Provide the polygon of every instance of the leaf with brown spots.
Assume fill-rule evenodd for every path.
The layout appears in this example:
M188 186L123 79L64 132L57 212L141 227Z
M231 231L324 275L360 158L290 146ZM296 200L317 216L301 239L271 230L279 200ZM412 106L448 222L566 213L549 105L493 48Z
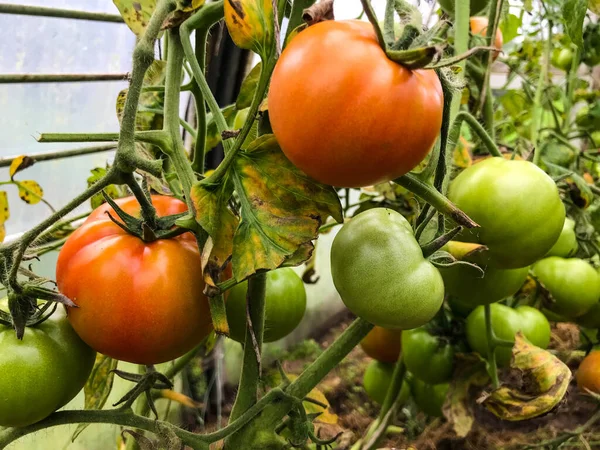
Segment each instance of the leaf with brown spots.
M539 416L548 412L558 405L565 395L571 378L571 372L569 367L549 352L529 343L521 332L516 335L511 367L522 372L522 386L503 386L492 393L484 402L486 408L502 420L519 421L530 419Z
M0 191L0 224L4 224L8 219L10 215L7 193L6 191Z
M268 53L272 46L274 35L274 20L272 0L225 0L224 7L225 23L232 38L236 45L241 48L251 50L260 55L263 60L268 58Z
M316 239L319 227L329 215L339 222L343 220L341 207L338 196L332 187L318 183L293 166L281 151L273 135L263 135L254 141L245 152L240 153L234 163L231 175L235 190L239 197L241 220L234 237L232 262L234 277L241 281L259 270L277 268L292 257L295 264L299 264L309 257L312 246L311 241Z
M128 26L137 36L141 36L145 30L151 17L156 5L156 0L113 0L113 2L118 9L125 22Z
M13 180L14 175L19 172L33 165L35 161L34 159L30 157L25 155L21 155L13 159L10 165L9 170L9 175L11 180Z
M24 201L29 204L36 204L42 200L43 196L43 190L37 182L33 180L26 180L22 181L14 182L17 184L19 197Z

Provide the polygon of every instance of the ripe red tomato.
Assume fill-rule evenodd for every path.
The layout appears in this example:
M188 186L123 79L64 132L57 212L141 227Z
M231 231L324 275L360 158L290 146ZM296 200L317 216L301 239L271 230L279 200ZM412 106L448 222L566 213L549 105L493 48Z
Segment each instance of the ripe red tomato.
M79 306L68 310L68 317L74 329L85 342L96 351L120 360L147 365L169 361L182 355L198 344L213 328L207 299L204 295L200 255L195 238L190 232L173 238L146 242L126 232L110 220L106 212L117 218L115 211L106 203L92 212L84 224L69 237L59 254L56 274L59 290ZM151 196L159 217L186 211L186 204L176 199L164 196ZM132 215L139 215L140 207L134 196L115 201L123 210Z
M587 389L597 394L600 394L600 351L591 351L589 355L584 358L579 367L576 374L576 379L578 387L582 390Z
M470 26L472 34L476 35L477 34L485 37L487 34L488 22L489 22L487 17L479 16L475 16L470 18ZM494 52L494 60L499 56L500 50L502 50L503 44L503 35L499 27L496 31L495 39L493 45L493 46L499 50L498 52Z
M270 121L275 135L284 153L291 162L307 174L322 183L343 187L360 187L391 180L408 172L423 160L432 147L440 131L443 107L443 95L440 81L433 70L410 70L388 59L378 43L372 26L367 22L352 20L348 21L325 21L312 26L298 34L284 50L273 72L268 100Z
M363 339L360 344L364 352L369 356L381 362L388 363L395 363L398 359L401 349L401 338L402 330L394 329L389 329L377 326L374 326L372 330Z

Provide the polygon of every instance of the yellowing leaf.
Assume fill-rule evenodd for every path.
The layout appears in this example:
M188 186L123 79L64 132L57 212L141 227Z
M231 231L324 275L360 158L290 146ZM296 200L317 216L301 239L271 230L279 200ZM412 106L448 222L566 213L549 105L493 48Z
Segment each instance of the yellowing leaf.
M183 394L169 389L164 389L160 391L160 397L171 400L189 408L201 408L202 404Z
M4 224L1 224L0 227L0 242L3 242L6 236L6 230Z
M268 53L272 46L274 34L274 18L273 13L272 0L225 0L224 5L225 22L232 38L236 45L241 48L251 50L260 55L264 59L268 58Z
M315 386L305 398L317 401L323 405L319 405L313 402L305 400L303 402L304 408L307 414L321 413L315 420L315 422L334 425L338 423L339 417L333 411L325 395ZM297 379L299 375L291 374L285 374L290 381L293 381Z
M85 398L84 405L86 410L95 409L102 409L106 402L109 396L113 386L114 374L113 370L117 368L118 361L104 355L98 353L96 359L94 367L84 387L84 392ZM80 424L72 436L73 442L87 426L89 424Z
M35 161L34 159L30 157L25 155L21 155L13 159L9 168L9 175L12 181L15 174L33 165Z
M137 36L141 36L145 30L151 17L156 5L156 0L113 0L113 2L119 10L119 11L125 22L128 26Z
M205 2L205 0L179 0L179 7L182 11L187 12L193 11L201 7Z
M29 204L35 204L41 201L43 196L43 190L37 182L33 180L26 180L17 182L19 197L24 201Z
M527 342L523 335L520 331L516 336L511 367L520 370L522 374L522 386L508 386L502 387L493 392L484 402L485 407L500 419L511 421L518 421L530 419L546 413L553 409L563 398L566 393L571 377L571 371L565 364L552 354Z
M6 191L0 191L0 224L4 224L8 219L10 215L7 193Z
M472 165L472 158L470 152L472 145L465 138L461 136L453 152L453 163L456 167L461 168L466 168Z
M240 203L241 221L234 236L232 264L235 278L240 281L259 270L277 268L288 258L295 254L301 246L309 244L317 237L318 229L329 215L339 222L343 220L341 207L338 196L333 188L319 183L310 178L290 163L280 149L273 135L263 135L254 141L245 152L239 154L233 165L232 178Z

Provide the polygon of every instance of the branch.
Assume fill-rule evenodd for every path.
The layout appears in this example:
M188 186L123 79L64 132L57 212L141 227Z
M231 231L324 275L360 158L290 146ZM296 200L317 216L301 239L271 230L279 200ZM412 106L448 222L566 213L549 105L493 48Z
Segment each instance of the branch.
M119 15L93 12L51 8L36 6L30 6L15 4L0 4L0 14L13 14L34 16L49 17L76 19L92 21L110 22L117 23L124 23L123 18Z
M92 154L114 150L116 149L116 145L110 144L106 145L82 148L52 152L29 154L28 156L33 159L35 163L77 156ZM13 160L20 155L12 156L0 158L0 167L9 167Z
M110 81L127 81L129 74L127 73L120 73L115 74L0 74L0 84L27 83L46 83L79 82Z

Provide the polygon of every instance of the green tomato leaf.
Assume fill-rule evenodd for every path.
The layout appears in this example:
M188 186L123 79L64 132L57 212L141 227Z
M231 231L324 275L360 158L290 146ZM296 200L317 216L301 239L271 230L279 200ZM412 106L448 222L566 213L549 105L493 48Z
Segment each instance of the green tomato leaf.
M571 377L571 371L563 362L547 351L530 344L520 331L516 336L511 367L520 371L522 375L523 385L518 387L512 386L503 386L492 393L483 403L486 408L502 420L515 421L527 420L549 412L561 401L566 393Z
M509 13L505 17L500 24L500 28L503 35L504 44L505 43L509 42L519 35L519 29L522 25L522 17L517 16Z
M241 110L250 107L259 79L262 67L262 63L260 62L253 67L246 77L242 83L236 102L236 109Z
M86 410L99 409L103 408L109 396L112 389L114 378L114 374L113 370L117 368L118 361L102 354L98 353L96 357L96 361L91 373L84 387L84 391L85 399L84 406ZM75 441L80 434L89 424L80 424L74 433L71 440Z
M242 280L259 270L277 268L290 257L299 263L298 249L311 243L317 236L319 227L329 215L339 222L343 220L341 205L334 189L314 181L290 163L280 149L274 135L263 135L254 141L245 152L240 153L233 166L232 177L241 207L241 222L234 236L232 261L235 280Z
M97 181L105 176L108 169L99 167L91 170L91 176L87 180L88 187L95 183ZM125 195L126 193L125 189L116 185L110 185L103 190L109 197L114 198L119 198ZM100 192L91 197L90 201L92 209L96 208L105 202L104 196Z
M562 7L562 15L567 33L573 43L583 50L583 26L588 4L587 0L565 0L565 1Z

